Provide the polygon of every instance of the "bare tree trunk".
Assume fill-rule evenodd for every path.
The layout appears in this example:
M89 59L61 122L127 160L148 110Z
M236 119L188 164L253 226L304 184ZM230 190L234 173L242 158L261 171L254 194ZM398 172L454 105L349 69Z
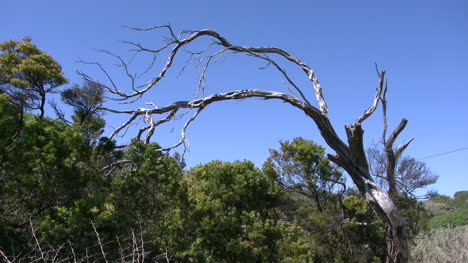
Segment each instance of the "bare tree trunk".
M346 125L350 150L348 154L344 153L335 155L329 155L329 158L347 171L360 192L365 197L368 204L381 220L383 221L385 228L387 248L387 263L408 262L409 258L409 253L408 238L403 217L401 215L391 199L389 194L377 186L373 181L370 175L369 168L365 155L362 143L362 137L363 131L360 125Z
M44 110L45 104L46 99L45 94L41 96L41 101L39 107L40 113L40 117L43 118L45 113L45 108Z
M386 146L385 149L385 153L387 161L386 173L387 177L388 185L388 192L390 196L394 196L398 193L396 184L397 184L395 175L396 159L392 148L391 146L389 150Z
M382 107L383 119L383 124L382 143L384 147L384 151L386 159L386 179L388 183L388 192L391 197L395 197L398 193L397 186L397 181L395 171L397 160L401 154L413 140L413 138L401 146L400 146L395 149L393 147L396 139L406 126L408 121L406 119L402 119L400 123L396 129L392 133L388 139L386 137L386 133L388 128L387 117L387 103L386 98L387 86L384 87L383 94L380 98L381 103Z
M369 166L363 144L363 136L364 132L362 128L361 123L375 111L376 101L374 101L374 105L365 112L362 116L358 118L354 124L349 124L345 126L348 142L348 146L337 136L327 117L314 111L305 111L315 122L327 143L336 153L335 155L328 154L329 159L347 171L361 194L365 197L368 204L375 213L383 222L385 227L387 248L387 263L401 263L408 262L409 258L409 251L408 238L405 226L405 221L394 204L389 194L375 184L370 174ZM382 72L380 78L381 83L380 88L383 86L384 72ZM378 99L380 99L380 94L378 90Z

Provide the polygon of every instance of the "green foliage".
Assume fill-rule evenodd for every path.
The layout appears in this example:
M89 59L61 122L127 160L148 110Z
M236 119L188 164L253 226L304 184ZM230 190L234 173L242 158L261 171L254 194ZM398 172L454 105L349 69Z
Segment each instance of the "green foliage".
M106 240L111 240L123 229L127 229L118 220L114 206L106 200L106 196L103 192L96 194L91 194L75 201L70 205L57 206L38 217L33 221L35 225L40 232L40 241L57 246L67 243L69 241L74 244L76 252L81 253L83 248L89 247L90 244L94 244L96 239L91 223L92 221L98 226L101 231L100 236Z
M171 234L171 230L167 228L170 221L166 222L166 218L173 218L172 213L180 208L184 202L184 189L180 186L181 172L175 160L162 154L158 145L153 143L146 145L139 141L133 141L125 152L119 155L112 152L114 144L106 139L102 139L91 155L92 160L103 154L107 154L111 161L110 173L100 169L94 177L93 183L85 187L86 194L77 199L71 204L56 206L36 219L35 223L43 234L41 240L58 245L69 240L74 244L77 253L85 253L84 249L96 243L96 237L90 222L93 222L100 234L100 238L107 241L107 247L110 251L107 258L118 258L119 244L117 240L128 240L137 229L144 240L151 240L144 247L156 254L161 253L166 243L164 237ZM104 159L99 163L107 163Z
M389 191L391 187L395 192L390 194L395 195L406 196L416 198L415 194L418 189L419 191L437 182L439 176L434 174L425 163L412 157L406 156L401 156L396 159L394 165L394 175L387 174L389 171L387 154L385 152L385 147L381 148L376 144L375 144L367 149L367 155L370 171L376 183L384 190ZM434 191L428 191L423 195L425 198L432 195Z
M282 238L277 242L278 248L277 252L281 260L278 262L293 263L299 263L306 262L310 263L315 262L321 262L321 257L319 249L320 245L315 242L315 240L311 240L308 234L305 230L298 226L284 221L277 222L282 230Z
M443 227L450 227L468 225L468 220L467 195L468 191L460 191L454 194L455 199L451 199L449 196L441 195L434 195L431 199L424 202L424 206L429 212L432 217L429 221L429 226L431 229Z
M271 155L264 164L263 169L264 173L273 181L284 187L287 191L280 208L285 217L292 223L300 227L307 235L305 239L313 256L313 262L378 262L385 257L385 246L384 231L381 223L369 209L365 199L358 195L343 196L344 182L340 171L325 158L324 149L313 142L302 138L296 138L292 141L280 141L280 150L270 150Z
M21 42L12 40L0 44L0 182L0 249L7 254L21 253L26 256L31 245L36 247L36 240L31 242L31 230L35 233L38 242L49 247L60 247L68 243L77 255L100 253L95 230L103 241L108 261L115 262L121 256L122 248L120 241L131 245L135 252L135 231L148 254L141 257L148 261L163 257L165 261L183 262L381 262L385 257L385 234L382 224L369 209L363 197L355 194L344 195L345 186L341 171L326 158L323 147L302 138L280 142L280 150L270 150L270 154L261 171L248 161L230 163L215 161L183 171L183 158L176 154L172 157L163 153L158 144L134 140L124 149L116 149L114 141L101 136L105 123L99 111L103 104L104 90L100 84L86 80L83 86L75 85L61 93L62 101L74 108L73 121L59 121L43 118L46 95L67 81L63 76L60 65L49 55L37 48L28 37ZM409 225L412 236L423 228L426 220L424 210L416 200L398 195L394 200ZM445 218L434 217L432 223L442 225L449 220L451 225L466 224L466 211L461 209L459 214L444 214ZM465 208L467 192L458 192L453 200L437 195L435 201ZM40 116L22 112L24 107L41 110ZM421 181L409 174L405 178L417 185ZM427 171L413 162L406 162L407 167L416 164L415 170ZM434 178L426 178L425 184ZM30 229L30 221L35 229Z
M464 263L468 258L468 226L458 226L460 227L448 228L442 228L434 229L426 233L420 233L415 240L410 250L411 252L411 262L423 262L432 263L445 262Z
M287 141L280 141L280 150L270 149L270 156L264 164L264 173L272 180L293 191L297 191L309 197L315 204L319 211L323 211L327 205L327 202L337 203L336 195L329 194L336 190L337 185L344 185L344 180L340 171L334 166L330 162L325 156L324 148L316 144L312 141L297 137L291 142Z
M429 226L431 229L443 227L452 227L459 226L468 225L468 209L457 209L457 210L443 214L432 217L429 221Z
M104 93L103 86L97 83L86 80L83 86L76 85L61 92L61 99L64 103L73 107L74 113L72 116L73 124L83 136L88 143L89 144L94 145L102 134L105 122L100 116L100 108L102 105L104 98ZM54 108L59 118L63 119L65 118L55 105Z
M200 165L190 170L184 180L188 190L188 196L190 203L190 209L186 220L190 225L191 231L187 248L181 250L178 254L189 262L274 262L276 257L277 242L282 236L281 226L276 223L274 208L281 192L279 188L269 182L267 178L263 176L260 170L254 167L253 163L247 161L243 162L226 163L215 161L204 165Z
M453 203L454 206L460 209L468 209L468 191L459 191L454 194L454 198Z
M447 212L454 211L455 209L453 206L447 203L442 203L432 200L424 200L423 203L424 207L430 216L435 216L447 213Z
M87 160L92 149L85 145L80 135L71 128L66 126L60 122L36 116L31 114L26 114L22 125L21 136L17 136L5 149L0 156L0 171L2 175L2 191L0 195L2 200L1 216L6 225L21 229L27 227L29 218L34 218L57 206L72 204L73 200L79 199L85 192L86 186L91 180L91 173L86 173L86 169L79 169Z
M445 195L436 194L432 196L429 200L430 200L434 202L442 203L446 204L450 204L452 203L452 199L449 196Z
M13 141L20 131L22 124L21 116L21 112L19 108L15 105L10 102L10 97L5 94L0 94L0 125L1 129L0 136L0 148L5 149ZM3 150L0 154L1 155L5 154Z
M113 152L113 143L105 139L100 140L99 144L95 146L90 145L83 135L83 127L67 126L62 122L26 113L23 118L14 117L22 114L6 95L2 94L0 98L0 130L9 131L0 135L0 140L4 147L0 154L0 197L2 201L0 207L0 231L10 237L0 241L0 247L20 249L28 243L23 240L29 235L29 218L42 232L39 239L46 240L50 244L61 244L69 239L74 240L80 239L82 233L88 233L88 240L93 239L90 225L91 219L100 224L101 213L94 215L89 212L92 207L96 207L101 211L110 211L106 199L102 199L103 194L102 190L107 181L103 174L103 169L118 158ZM7 244L2 244L3 240L8 240Z
M104 120L92 109L84 120L79 113L98 106L99 102L89 102L90 108L75 107L74 121L69 127L65 123L27 113L22 117L17 107L11 103L11 98L3 94L0 98L0 121L1 127L0 141L7 149L0 154L0 249L10 254L17 250L27 254L28 244L35 244L30 238L29 219L32 219L38 241L48 247L59 247L64 244L72 244L75 254L100 253L92 223L105 244L106 256L110 263L120 258L120 244L133 244L136 231L144 244L147 261L166 254L172 261L187 262L379 262L385 258L385 239L382 225L368 208L364 198L354 194L343 195L339 186L343 184L341 173L324 158L323 148L301 138L284 142L280 150L274 151L261 171L248 161L230 163L215 161L183 171L183 159L164 154L156 143L145 144L134 139L124 150L115 150L115 142L101 136ZM408 222L420 222L414 200L402 198L396 201ZM83 103L80 87L75 87L66 97Z
M425 206L421 202L414 198L407 196L398 195L393 197L393 201L398 208L401 214L405 220L409 239L412 240L416 235L422 231L426 230L428 226L428 221L430 214L426 211Z
M89 118L93 117L99 110L102 105L104 98L104 93L103 86L98 83L86 80L83 86L76 85L61 92L61 98L64 103L73 107L75 112L75 118L80 124L84 122Z
M41 118L44 114L44 108L47 93L55 92L58 86L64 84L68 81L63 75L61 67L54 59L31 42L31 38L25 37L22 42L11 40L0 43L0 86L2 91L8 93L15 102L22 107L26 107L32 109L39 109Z
M368 215L369 211L367 204L365 202L362 197L354 195L350 195L346 197L345 197L342 202L344 207L346 208L348 213L353 217L360 217Z

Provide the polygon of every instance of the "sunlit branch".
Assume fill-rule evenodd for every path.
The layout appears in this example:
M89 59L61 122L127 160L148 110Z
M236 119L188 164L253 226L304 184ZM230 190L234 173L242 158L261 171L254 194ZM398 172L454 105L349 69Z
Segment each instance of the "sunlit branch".
M127 100L135 97L139 98L158 83L166 74L171 67L176 56L181 48L186 46L196 39L205 36L211 37L215 39L212 43L208 45L207 49L201 51L200 53L205 52L214 43L224 47L226 49L238 53L246 53L267 61L273 65L284 76L288 83L292 85L306 103L309 103L302 91L287 74L285 70L275 61L264 55L269 54L278 55L300 67L306 74L309 79L312 83L319 106L321 114L326 115L328 111L319 81L313 70L298 58L291 55L282 49L271 47L251 47L237 46L232 44L225 38L215 31L208 29L197 31L183 31L177 37L174 33L172 29L169 25L163 25L147 28L142 28L126 27L126 28L139 31L146 31L166 28L170 34L168 41L163 47L156 49L149 49L142 46L141 44L132 42L125 42L137 48L133 52L148 52L155 55L173 46L167 58L166 62L157 76L139 87L142 89L135 89L135 77L128 72L128 64L124 62L121 58L117 56L132 82L132 88L134 92L129 94L119 90L106 71L99 63L91 62L82 62L98 66L112 84L112 88L107 88L110 93L120 97L114 100ZM205 74L207 66L206 63L202 74ZM180 37L185 34L189 34L183 38ZM152 62L151 66L155 65Z

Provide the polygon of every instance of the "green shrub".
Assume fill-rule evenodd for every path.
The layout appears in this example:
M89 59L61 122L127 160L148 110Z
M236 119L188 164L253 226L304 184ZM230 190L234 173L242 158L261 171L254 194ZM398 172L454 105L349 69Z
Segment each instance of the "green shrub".
M458 209L458 210L435 216L429 220L429 228L432 229L436 228L452 226L451 227L468 225L468 209Z
M454 198L453 202L454 206L460 209L468 209L468 191L459 191L454 194Z
M423 202L423 205L426 210L430 216L435 216L447 213L455 210L455 208L451 205L444 203L437 202L430 200L428 200Z

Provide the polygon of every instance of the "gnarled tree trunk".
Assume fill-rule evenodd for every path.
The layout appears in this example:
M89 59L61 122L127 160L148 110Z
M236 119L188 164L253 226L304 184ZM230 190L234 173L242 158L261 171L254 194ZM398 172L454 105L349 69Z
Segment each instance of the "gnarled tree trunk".
M348 154L344 153L329 156L330 159L347 171L356 185L360 193L364 195L368 204L381 220L383 221L385 228L387 248L387 263L407 262L409 258L408 238L405 226L405 221L391 199L389 194L376 185L371 178L368 164L364 153L364 149L362 143L362 137L363 131L360 125L347 125L346 129L348 132L348 139L350 147Z

